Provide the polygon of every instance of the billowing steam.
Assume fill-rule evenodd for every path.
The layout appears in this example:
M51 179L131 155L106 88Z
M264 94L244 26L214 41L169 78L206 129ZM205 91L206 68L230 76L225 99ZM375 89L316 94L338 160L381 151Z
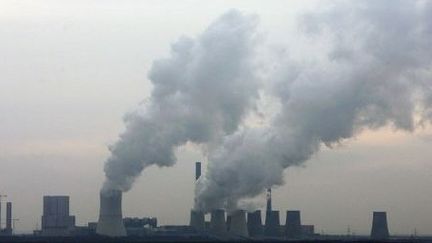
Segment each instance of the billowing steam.
M171 58L155 61L149 75L154 87L150 100L138 111L126 117L126 130L111 149L112 153L106 164L105 170L107 178L103 188L127 191L144 168L151 165L170 166L175 163L175 148L189 142L201 145L208 155L209 165L206 173L197 183L195 208L206 211L216 208L235 209L239 200L256 196L269 187L283 184L283 172L287 167L301 164L306 161L324 145L331 146L353 137L364 129L373 129L390 125L397 129L412 131L418 126L432 119L432 1L375 1L340 2L324 12L305 15L301 19L301 35L307 45L298 47L299 42L291 43L286 53L294 53L299 50L306 50L304 58L298 58L294 55L279 55L271 61L271 55L267 53L260 62L251 61L257 59L256 17L243 15L235 11L230 11L215 22L202 34L195 39L183 38L172 46ZM262 102L258 94L276 101L278 110L268 114L263 125L250 125L246 119ZM266 75L258 81L256 62Z
M340 3L327 12L304 16L302 26L308 38L314 39L323 53L318 53L300 64L294 61L287 61L278 67L269 78L272 88L268 95L278 98L281 109L268 126L256 128L244 128L225 138L223 145L210 154L208 172L200 183L197 189L197 208L206 211L213 208L235 208L239 199L250 198L260 194L266 188L283 183L283 172L286 167L300 164L309 159L324 144L329 146L354 136L366 128L378 128L389 124L398 129L412 131L419 123L431 120L432 72L432 1L360 1ZM321 42L323 36L330 39L333 45L326 48Z
M230 134L236 131L247 113L255 104L254 100L258 98L257 83L251 72L253 64L251 62L257 39L255 32L257 20L255 16L245 16L236 11L231 11L225 14L212 24L199 36L195 39L183 37L172 45L170 58L155 61L148 75L154 86L149 102L141 106L139 110L125 117L126 130L115 144L110 148L111 154L105 165L106 180L104 184L104 190L119 190L126 191L130 189L134 181L144 168L151 165L170 166L175 163L175 148L189 142L193 142L207 147L221 140L223 136Z

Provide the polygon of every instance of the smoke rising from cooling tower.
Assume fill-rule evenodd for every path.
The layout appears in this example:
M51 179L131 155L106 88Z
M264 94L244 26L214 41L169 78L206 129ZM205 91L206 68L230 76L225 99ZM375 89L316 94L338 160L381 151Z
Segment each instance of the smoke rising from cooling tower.
M256 196L269 187L283 184L283 172L287 167L302 164L320 149L321 144L331 146L353 137L365 129L374 129L389 125L397 129L411 131L423 122L430 121L432 108L431 98L432 94L432 50L429 46L432 38L432 23L431 19L432 1L362 1L357 3L343 2L325 12L306 15L302 20L303 35L321 50L313 56L300 61L287 58L266 79L271 80L267 95L277 98L281 108L267 126L255 127L245 127L233 134L226 136L222 145L210 154L208 170L197 191L197 207L205 211L223 207L226 203ZM320 43L327 37L333 45L327 46Z
M115 144L110 148L111 154L105 165L106 180L104 184L104 190L129 190L137 176L139 176L142 170L151 165L164 166L171 166L176 162L175 149L180 146L190 142L202 145L206 150L225 136L236 131L247 113L255 105L254 101L258 96L257 83L252 74L251 62L256 43L255 28L257 21L256 16L246 16L234 10L223 15L213 23L200 35L194 39L183 37L171 46L171 56L154 62L149 74L153 87L150 100L135 112L125 117L126 130Z
M432 1L362 1L358 2L341 2L323 12L306 14L301 19L301 38L307 40L303 47L300 41L288 45L286 55L271 56L266 54L262 61L256 63L258 45L256 28L257 18L230 11L213 23L200 35L194 39L184 37L171 46L171 57L155 61L149 75L154 87L150 99L135 112L125 117L126 130L111 148L111 156L106 163L105 170L107 178L103 188L127 191L144 168L151 165L170 166L175 163L175 148L190 142L201 145L209 160L207 171L197 183L195 209L208 212L214 209L226 208L229 212L236 208L239 200L257 196L267 188L283 184L283 170L289 167L302 164L318 151L322 144L330 147L353 137L365 129L375 129L389 125L397 129L411 131L421 124L432 120L432 50L429 46L432 35ZM258 126L249 124L247 119L250 114L262 113L256 110L261 101L258 94L276 101L278 109L266 117L266 122ZM299 58L289 53L301 48L309 50L312 55ZM257 74L261 69L266 71L259 79Z

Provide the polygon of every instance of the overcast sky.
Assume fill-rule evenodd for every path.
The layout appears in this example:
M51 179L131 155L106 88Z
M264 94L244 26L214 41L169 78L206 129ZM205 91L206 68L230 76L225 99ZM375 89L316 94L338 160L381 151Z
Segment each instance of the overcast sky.
M51 0L31 1L1 0L0 5L0 194L8 194L7 200L14 202L14 218L20 218L15 227L18 232L28 232L40 226L43 195L71 195L71 214L76 215L79 226L97 220L100 189L104 179L103 165L109 154L107 146L114 143L124 129L123 116L149 97L152 87L147 75L153 60L169 55L170 45L183 35L194 37L200 33L216 18L232 8L259 16L259 28L270 47L297 41L299 16L306 12L313 12L327 7L324 2L310 1L68 1ZM289 168L285 173L285 185L275 189L273 195L274 207L282 211L289 209L301 209L303 224L315 224L318 232L345 233L348 227L357 234L368 234L371 226L372 210L384 210L388 212L389 228L391 233L411 234L415 228L419 234L432 233L432 194L430 188L432 184L432 126L426 125L413 133L397 131L390 127L372 131L366 130L357 137L332 148L325 148L306 163L304 167ZM170 168L151 167L144 172L130 192L124 194L123 212L125 216L156 216L161 224L188 224L189 210L193 207L194 161L207 162L196 147L189 145L177 149L178 163ZM301 55L314 55L313 50L303 49ZM285 222L285 213L281 213L281 222ZM264 203L264 195L257 200Z

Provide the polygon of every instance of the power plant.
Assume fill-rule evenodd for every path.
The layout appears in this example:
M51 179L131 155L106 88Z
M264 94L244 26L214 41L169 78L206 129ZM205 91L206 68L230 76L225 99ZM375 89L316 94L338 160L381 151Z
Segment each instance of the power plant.
M70 196L44 196L41 221L41 230L36 230L33 236L25 236L32 237L33 242L38 242L37 239L46 240L65 239L60 237L90 237L89 239L107 239L98 237L135 237L132 239L140 239L152 241L220 241L238 240L281 241L311 241L315 240L333 242L365 241L372 239L377 242L392 239L392 242L406 242L403 238L389 235L387 213L383 211L373 211L370 236L356 236L317 234L314 225L303 225L301 219L301 210L286 210L285 224L281 226L280 211L273 209L272 200L272 190L268 187L266 197L266 209L264 213L260 210L250 211L239 209L227 212L223 209L214 209L207 213L195 208L190 211L190 218L189 225L164 225L158 226L157 218L124 218L122 212L122 192L117 190L105 191L100 192L99 222L91 222L86 226L76 226L75 216L70 215L69 209L70 205ZM11 238L1 238L7 236L12 237L13 226L12 203L6 202L6 221L4 229L0 227L0 242L4 239L13 239ZM195 162L195 181L199 180L201 175L201 162ZM428 242L431 238L416 238L416 242ZM206 222L206 213L210 220ZM2 211L0 203L0 216ZM262 212L265 217L263 221Z

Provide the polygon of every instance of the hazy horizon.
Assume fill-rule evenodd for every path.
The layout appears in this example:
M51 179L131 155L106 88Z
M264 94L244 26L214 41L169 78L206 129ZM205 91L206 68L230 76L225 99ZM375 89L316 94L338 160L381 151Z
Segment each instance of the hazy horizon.
M259 20L257 25L258 39L266 44L258 48L258 53L264 53L263 61L287 53L294 58L304 56L320 58L319 53L333 39L322 37L322 45L292 50L284 47L307 40L299 35L306 27L301 25L305 15L314 17L330 7L329 2L315 1L212 1L76 1L72 2L55 0L23 1L3 0L0 5L0 82L0 193L9 195L2 201L13 201L13 217L19 219L16 223L16 232L28 232L40 227L43 195L70 195L71 214L76 216L78 226L98 220L99 192L105 179L104 164L110 155L109 146L114 144L125 129L123 117L149 99L153 87L148 75L154 61L169 57L171 45L184 36L196 38L213 22L228 11L235 9L246 15L256 15ZM281 222L285 223L285 210L301 209L302 224L314 224L317 232L345 234L348 227L357 234L370 234L372 211L381 210L388 212L390 234L432 234L432 195L429 188L432 183L432 165L431 160L432 126L428 121L411 132L398 130L390 124L377 128L365 128L355 137L346 139L329 148L321 144L321 150L300 166L290 167L284 171L285 184L273 189L273 207L281 212ZM123 195L123 214L127 217L157 217L160 224L189 224L189 210L194 206L194 162L202 161L204 174L209 162L198 145L189 143L176 149L177 162L174 166L162 168L151 166L143 171L131 189ZM254 200L255 206L264 208L265 195L261 194ZM273 109L271 100L260 108L272 115ZM430 63L425 68L425 76L430 81ZM252 117L249 122L253 124L263 122L258 118ZM2 224L5 216L3 203ZM340 1L330 1L337 5Z

